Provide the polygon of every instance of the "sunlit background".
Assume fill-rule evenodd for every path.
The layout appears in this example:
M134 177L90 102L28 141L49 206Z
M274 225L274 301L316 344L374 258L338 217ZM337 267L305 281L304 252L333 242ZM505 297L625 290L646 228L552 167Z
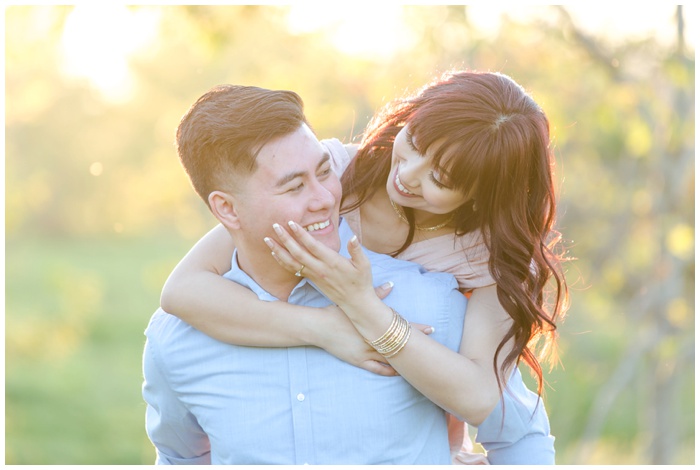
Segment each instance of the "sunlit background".
M696 7L659 4L535 6L405 6L376 2L372 6L326 3L283 6L133 6L84 3L78 6L11 6L5 8L5 198L6 316L5 447L7 464L152 464L155 455L144 431L140 360L147 320L157 305L162 284L182 254L216 222L192 190L174 152L174 130L183 112L205 91L218 83L237 83L295 90L305 99L307 113L319 136L356 142L370 117L384 102L427 83L435 74L454 67L505 72L528 89L549 115L553 131L561 203L558 223L574 260L567 266L573 306L561 329L561 364L547 374L546 400L560 464L693 464L695 460L694 184Z

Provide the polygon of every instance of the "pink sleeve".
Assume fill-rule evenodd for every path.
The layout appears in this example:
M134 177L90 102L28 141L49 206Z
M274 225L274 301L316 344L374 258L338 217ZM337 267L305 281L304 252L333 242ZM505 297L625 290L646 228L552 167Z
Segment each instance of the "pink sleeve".
M335 138L330 139L325 139L320 141L322 145L330 152L332 168L339 178L343 173L351 161L351 157L345 148L344 144Z
M458 237L449 234L426 240L415 242L397 257L406 260L415 262L422 265L429 271L446 272L454 275L461 289L466 290L487 286L495 283L488 270L489 252L485 245L480 231L474 231Z

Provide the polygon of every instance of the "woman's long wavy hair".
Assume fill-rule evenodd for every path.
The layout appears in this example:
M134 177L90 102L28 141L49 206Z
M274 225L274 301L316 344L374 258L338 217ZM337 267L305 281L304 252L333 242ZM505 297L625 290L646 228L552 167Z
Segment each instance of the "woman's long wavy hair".
M454 220L456 236L480 229L490 254L489 270L496 282L499 301L514 323L501 341L492 362L501 386L505 382L505 370L522 360L529 366L537 380L539 395L543 390L543 376L540 361L549 361L553 367L556 360L556 323L568 309L568 290L561 265L562 255L558 246L560 239L554 229L556 202L553 180L554 159L550 147L549 122L543 111L521 86L502 73L460 72L446 74L414 95L390 103L372 119L365 132L358 153L343 176L344 200L354 201L342 210L348 212L360 206L377 191L385 187L390 170L394 138L406 124L421 155L431 155L436 167L446 167L451 182L466 195L475 187L474 196L457 209ZM393 256L403 251L411 244L415 231L412 210L404 208L411 227L405 243ZM496 359L511 339L515 348L508 352L499 372Z

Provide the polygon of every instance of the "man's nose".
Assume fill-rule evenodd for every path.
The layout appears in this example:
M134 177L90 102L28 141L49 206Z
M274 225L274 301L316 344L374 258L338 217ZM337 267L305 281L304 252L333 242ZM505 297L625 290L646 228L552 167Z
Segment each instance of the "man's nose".
M316 182L313 186L313 191L311 199L309 203L309 209L313 211L324 210L334 207L336 200L335 195L327 188L319 182Z

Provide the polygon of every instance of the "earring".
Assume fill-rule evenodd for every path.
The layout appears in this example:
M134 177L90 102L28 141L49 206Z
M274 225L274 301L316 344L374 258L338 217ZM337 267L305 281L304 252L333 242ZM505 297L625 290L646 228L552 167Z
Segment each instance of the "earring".
M477 204L475 199L472 206L472 209L475 213L477 210Z

